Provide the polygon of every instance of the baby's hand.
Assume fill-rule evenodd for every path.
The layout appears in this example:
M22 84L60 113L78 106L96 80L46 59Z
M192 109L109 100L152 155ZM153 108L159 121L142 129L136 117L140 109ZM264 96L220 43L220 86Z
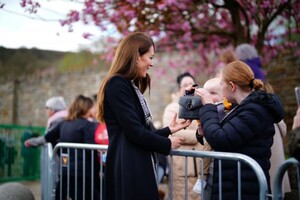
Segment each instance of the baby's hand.
M195 91L195 95L199 96L201 98L203 105L208 104L213 104L213 99L211 94L205 89L201 88L197 88Z

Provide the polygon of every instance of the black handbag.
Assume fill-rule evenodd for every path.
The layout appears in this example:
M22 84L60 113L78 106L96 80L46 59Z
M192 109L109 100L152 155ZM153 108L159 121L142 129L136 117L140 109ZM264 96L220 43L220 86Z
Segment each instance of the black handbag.
M189 119L199 119L199 113L200 109L202 106L203 105L201 100L199 96L185 95L187 96L181 96L179 99L179 107L178 118Z

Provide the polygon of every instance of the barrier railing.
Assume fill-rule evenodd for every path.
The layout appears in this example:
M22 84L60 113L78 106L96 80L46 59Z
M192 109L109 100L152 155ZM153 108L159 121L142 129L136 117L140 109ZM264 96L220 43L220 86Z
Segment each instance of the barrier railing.
M70 169L69 168L70 166L68 161L70 158L68 157L70 152L69 149L75 149L83 150L83 171L85 171L85 159L86 151L84 150L97 150L99 151L99 157L103 157L104 152L107 151L107 145L86 144L78 143L58 143L53 150L52 157L51 156L50 185L52 186L50 191L51 191L48 197L49 200L51 199L53 200L55 199L56 191L55 192L56 178L57 174L56 173L57 169L56 156L58 152L60 156L59 162L60 160L59 167L59 173L62 174L62 169L63 167L67 167L68 178L67 180L69 184ZM94 167L94 162L98 162L99 161L93 159L94 157L94 152L92 151L91 154L91 167L92 165L91 171L92 177L95 173L99 173L100 178L99 189L99 195L101 200L102 200L103 194L103 176L104 172L103 165L100 165L100 171L98 172L95 171L93 165ZM62 199L62 184L61 175L59 181L59 190L60 199ZM77 170L75 169L75 187L77 187ZM91 183L92 187L91 188L91 193L92 195L93 191L94 187L93 186L94 182L93 177ZM70 188L68 184L67 191L67 199L69 198L70 190ZM75 167L77 166L77 151L75 151ZM83 193L84 195L86 190L85 185L86 184L83 184ZM66 151L68 152L63 154L62 156L63 152L62 149L68 150ZM85 180L85 174L83 174L83 180ZM93 194L91 199L94 199ZM77 195L76 194L75 199L77 199Z
M172 173L173 169L172 168L173 156L185 156L185 186L187 185L187 170L188 166L187 157L211 158L218 160L220 166L223 160L229 160L237 162L238 169L237 174L238 172L238 189L239 187L238 196L241 200L241 186L242 182L241 177L241 163L244 163L251 167L255 173L258 180L259 186L259 199L262 200L266 199L269 196L268 191L267 181L263 171L257 162L253 159L248 156L242 154L234 153L219 152L209 151L204 151L184 150L172 150L170 154L171 157L170 162L170 184L169 182L170 190L170 199L173 199L172 193L173 189L172 178L173 180ZM219 193L222 194L221 186L223 182L219 181ZM185 195L185 199L187 199L187 187L185 187ZM201 175L203 178L203 163L201 169ZM204 199L204 192L201 193L201 199ZM221 177L222 171L218 170L219 175ZM222 199L222 195L220 195L220 199Z
M170 153L171 159L169 167L170 167L170 199L172 200L172 192L173 194L172 185L172 156L182 156L186 158L185 164L185 171L187 168L187 157L198 157L202 158L206 157L218 160L220 163L224 160L229 160L237 162L238 170L238 178L239 192L238 196L239 196L241 200L241 190L240 192L242 182L241 177L241 162L251 167L256 174L259 185L259 199L263 200L267 199L268 195L268 188L266 179L262 169L260 167L255 160L247 156L242 154L230 153L218 152L200 151L178 150L172 150ZM55 155L58 153L62 154L64 148L64 155L61 157L59 170L62 174L62 165L68 169L68 177L69 177L70 173L68 164L64 164L63 161L64 159L62 158L65 154L67 160L71 158L69 158L70 149L89 150L98 150L101 155L107 150L107 146L105 145L82 144L76 143L58 143L54 148L51 160L50 180L51 190L51 194L49 194L48 199L55 199L55 193L56 193L54 185L55 185L56 173L55 174L56 164ZM100 189L99 187L100 195L100 199L102 199L103 189L103 184L102 180L103 176L100 176ZM100 164L100 175L103 174L103 168ZM185 189L185 199L187 199L187 189ZM62 187L60 184L60 196L61 198ZM87 190L83 184L83 189L84 193ZM96 173L93 167L91 169L92 173ZM67 193L69 193L70 189L68 185L67 189ZM92 164L97 161L91 159ZM187 175L185 178L185 185L187 181ZM222 173L219 169L218 173ZM68 178L67 182L71 180ZM202 195L202 199L204 199L203 194ZM91 183L93 185L93 179ZM220 181L219 184L223 184ZM219 192L222 193L221 189ZM85 155L85 153L82 154Z
M51 182L50 176L52 173L52 169L50 164L51 162L52 155L53 149L51 143L47 143L43 145L41 152L40 162L41 172L41 182L41 199L44 200L48 199L48 196L51 196L51 191L48 189L56 186L54 184L52 187L50 180Z
M274 181L273 195L273 199L276 200L281 200L283 199L282 186L283 178L286 171L291 167L296 167L297 172L297 176L298 194L298 198L300 198L300 162L294 158L290 158L290 159L284 161L277 170Z

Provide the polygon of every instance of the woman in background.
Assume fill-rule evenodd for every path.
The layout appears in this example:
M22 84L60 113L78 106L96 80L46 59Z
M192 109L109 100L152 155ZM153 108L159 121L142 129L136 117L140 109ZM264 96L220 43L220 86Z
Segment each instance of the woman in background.
M270 179L271 189L274 189L273 185L276 173L279 167L285 160L285 155L283 143L283 138L286 136L287 132L287 127L283 119L279 122L274 124L275 130L275 132L273 144L271 148L271 159L270 157L271 167L269 172L270 174ZM282 187L283 197L285 193L291 192L290 182L289 181L288 173L286 172L283 178ZM274 93L274 90L272 86L268 82L264 82L264 85L261 89L269 93Z
M174 94L172 94L172 101L165 108L163 115L163 126L167 126L172 119L175 113L177 113L179 109L179 103L178 103L180 96L184 96L186 87L190 86L195 84L195 79L190 73L186 72L181 74L177 78L178 91ZM180 200L184 199L185 195L185 157L179 156L173 156L173 200ZM184 141L179 149L183 150L202 150L203 146L198 142L195 133L198 125L195 119L188 128L178 131L172 135L177 136L184 138ZM188 195L188 199L196 199L198 195L193 192L193 186L197 180L198 176L200 173L200 158L188 158L187 181L188 185L188 189L187 191ZM179 120L184 120L182 119L176 119Z
M99 190L100 186L99 172L100 166L97 160L98 153L95 149L92 155L92 150L83 150L77 149L77 160L75 160L75 149L69 149L69 155L67 150L63 148L63 153L66 157L67 163L63 163L62 168L62 173L56 186L56 199L67 199L68 194L71 199L75 199L75 195L79 199L91 199L93 194L95 200L100 198ZM90 98L82 95L78 95L71 104L68 110L68 114L66 118L47 132L47 133L44 137L45 142L55 142L58 138L61 142L74 143L82 143L95 144L94 136L98 123L87 120L92 116L93 100ZM35 143L33 138L24 142L28 146L32 146L31 143ZM70 179L68 184L68 177L66 165L69 165ZM60 196L60 185L62 182L62 198ZM92 181L94 179L93 186L94 184L93 193L91 193ZM91 171L92 166L94 170L93 175ZM69 185L69 195L67 192L67 188ZM77 182L75 180L76 173L77 173ZM85 186L85 191L83 191L83 186ZM85 166L85 172L82 171ZM83 154L85 154L85 160L83 155ZM75 170L77 167L77 172Z

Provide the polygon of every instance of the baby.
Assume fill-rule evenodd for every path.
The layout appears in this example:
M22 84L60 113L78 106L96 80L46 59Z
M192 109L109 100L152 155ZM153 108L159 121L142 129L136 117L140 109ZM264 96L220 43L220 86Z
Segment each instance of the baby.
M207 90L212 96L213 101L217 106L220 120L225 116L226 110L230 110L231 106L232 105L225 100L224 100L221 88L220 82L220 78L216 77L217 78L212 78L206 81L204 85L203 84L203 88ZM208 176L211 159L207 158L203 158L203 177L199 177L193 189L195 193L201 194L202 186L203 184L203 188L205 188L207 184L207 178ZM203 139L203 151L211 151L212 149L205 139L205 138L200 136L201 134L199 135L198 132L202 132L200 121L198 121L199 125L196 136L197 136L198 140L202 141Z

